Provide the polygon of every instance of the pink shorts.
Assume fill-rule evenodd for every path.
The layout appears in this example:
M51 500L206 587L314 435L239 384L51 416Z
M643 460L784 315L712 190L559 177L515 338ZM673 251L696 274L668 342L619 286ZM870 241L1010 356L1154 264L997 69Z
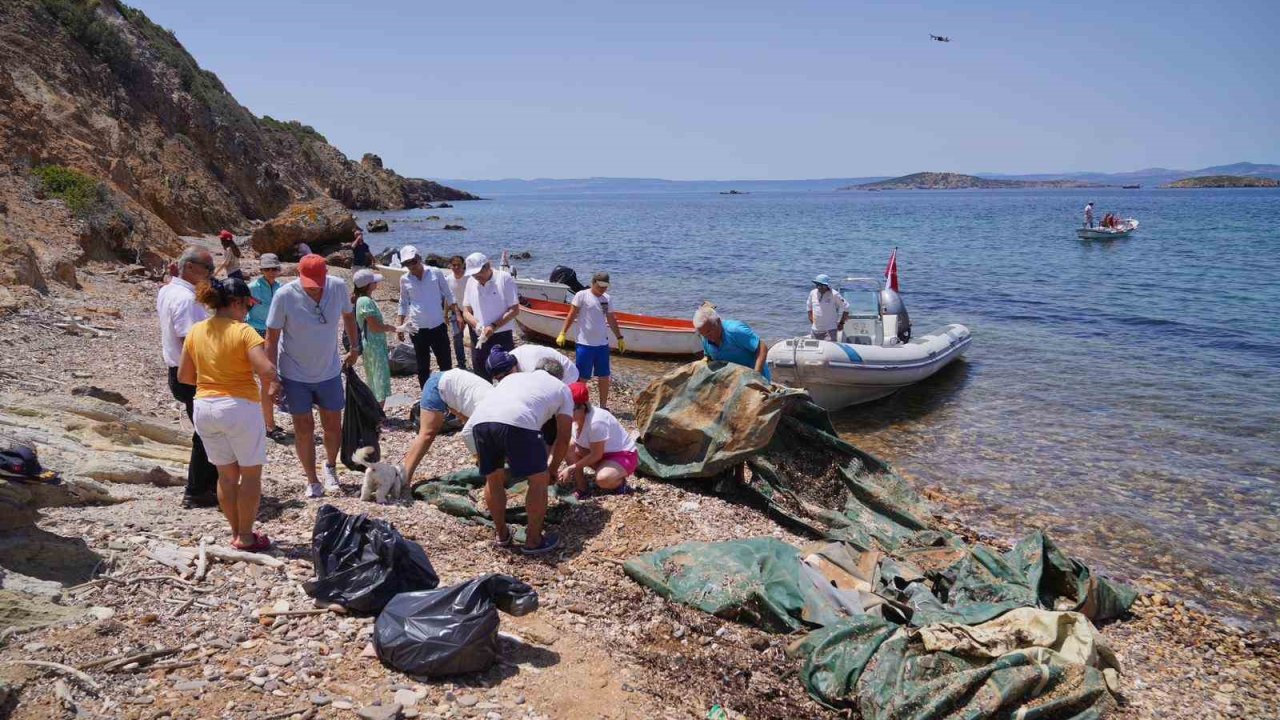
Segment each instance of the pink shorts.
M638 466L638 453L635 451L625 451L604 454L600 462L611 462L621 467L628 476L633 475Z

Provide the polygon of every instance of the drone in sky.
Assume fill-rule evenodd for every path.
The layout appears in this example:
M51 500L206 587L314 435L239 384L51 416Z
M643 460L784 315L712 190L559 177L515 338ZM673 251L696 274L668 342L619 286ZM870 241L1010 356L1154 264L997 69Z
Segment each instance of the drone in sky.
M947 43L951 42L951 38L944 36L930 34L930 38L935 41L940 42Z

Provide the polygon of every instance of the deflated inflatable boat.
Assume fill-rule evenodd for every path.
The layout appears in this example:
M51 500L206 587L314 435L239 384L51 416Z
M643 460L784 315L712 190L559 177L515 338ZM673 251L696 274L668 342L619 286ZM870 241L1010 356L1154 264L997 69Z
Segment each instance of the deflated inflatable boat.
M805 389L816 403L831 411L881 398L931 376L964 353L971 341L970 331L962 324L949 324L921 337L912 338L910 322L900 295L893 289L882 287L876 278L851 278L846 280L843 294L850 307L841 343L801 337L780 341L770 348L767 358L775 382Z

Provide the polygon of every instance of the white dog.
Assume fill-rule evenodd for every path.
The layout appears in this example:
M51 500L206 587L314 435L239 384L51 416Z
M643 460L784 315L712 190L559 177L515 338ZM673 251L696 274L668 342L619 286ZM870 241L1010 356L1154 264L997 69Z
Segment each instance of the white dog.
M387 504L389 496L392 502L402 499L409 494L409 487L403 476L403 469L398 465L371 461L377 451L373 446L359 448L353 454L353 459L366 467L360 500L367 501L375 500L380 504Z

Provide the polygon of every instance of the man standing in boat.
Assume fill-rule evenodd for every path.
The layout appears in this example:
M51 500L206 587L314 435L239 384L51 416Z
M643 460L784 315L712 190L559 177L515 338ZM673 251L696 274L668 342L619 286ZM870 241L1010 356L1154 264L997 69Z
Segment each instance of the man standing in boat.
M849 305L843 297L831 287L830 277L825 274L820 274L813 279L814 288L810 293L807 300L807 308L812 337L816 339L836 341L848 318Z
M1094 202L1088 202L1084 209L1084 217L1085 227L1090 228L1094 226Z
M728 362L751 368L771 382L771 374L766 362L768 349L759 336L744 322L720 318L713 305L705 303L694 313L693 324L697 332L701 335L704 354L708 360Z
M556 341L559 348L567 344L567 333L577 319L578 323L575 362L580 379L585 383L593 377L597 377L598 407L607 408L611 374L609 333L610 329L617 340L619 352L625 354L625 341L618 325L608 290L611 278L607 272L595 272L590 287L575 294L571 302L571 306Z

